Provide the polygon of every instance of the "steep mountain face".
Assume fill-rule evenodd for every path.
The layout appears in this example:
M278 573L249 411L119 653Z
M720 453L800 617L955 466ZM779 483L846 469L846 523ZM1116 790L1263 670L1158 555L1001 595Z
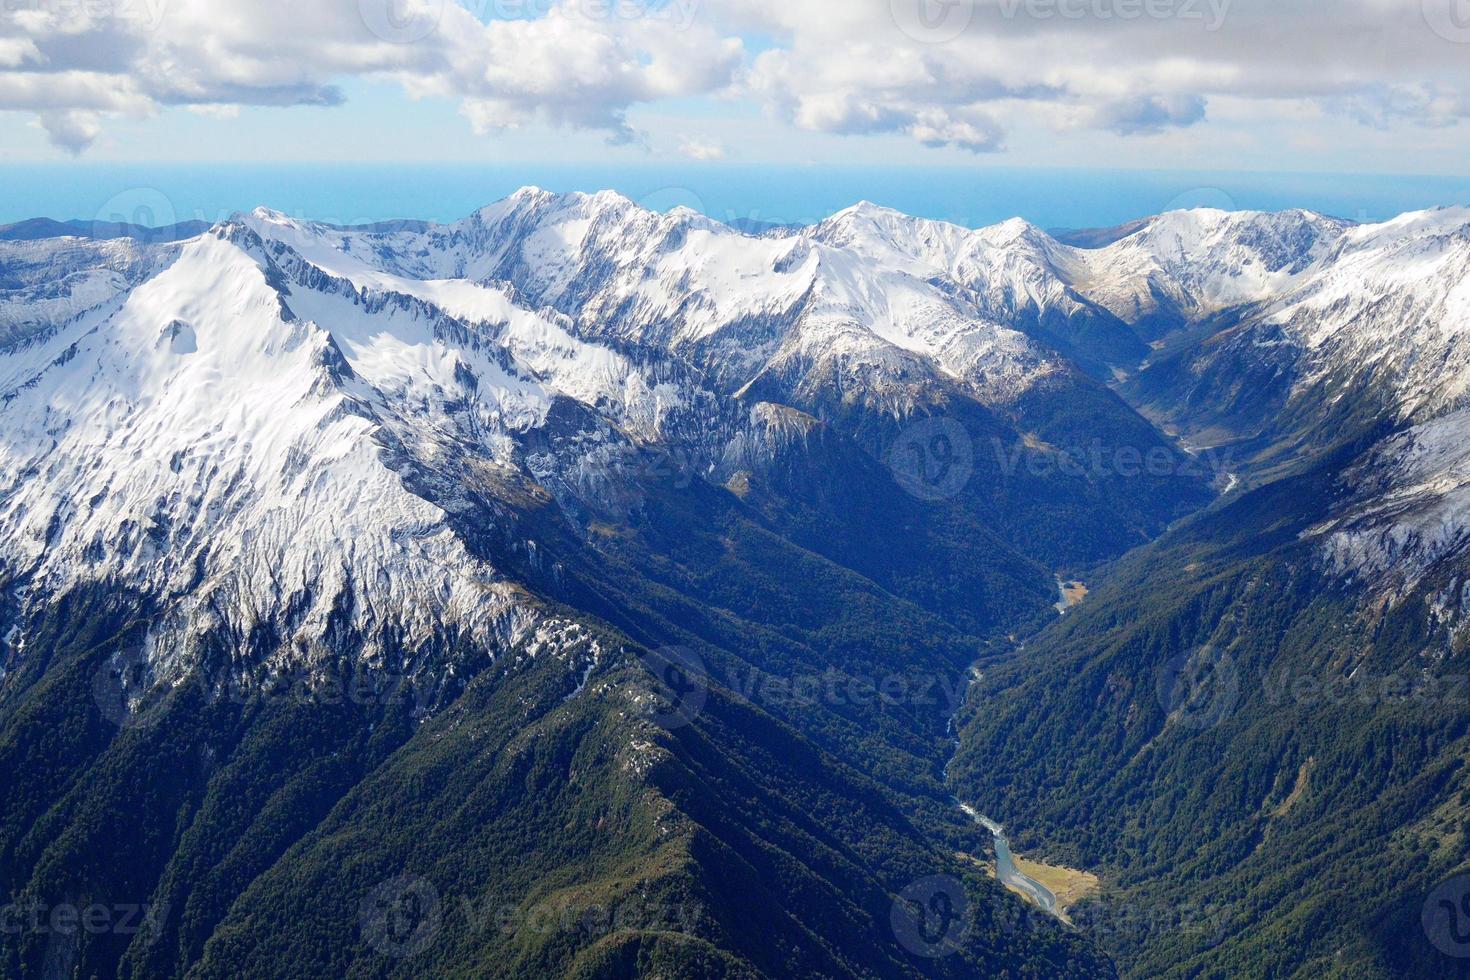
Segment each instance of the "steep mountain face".
M47 596L96 580L120 582L177 604L181 623L219 616L219 627L246 638L264 630L266 645L300 630L324 636L335 618L364 638L390 629L423 636L450 626L486 644L509 627L514 604L454 531L450 508L463 517L476 505L468 482L437 503L409 489L399 468L473 438L487 465L494 462L493 434L544 416L546 395L500 368L500 351L477 350L472 338L442 359L415 364L413 352L428 353L434 326L411 310L387 309L379 322L397 335L354 333L351 304L342 304L333 335L288 308L278 275L248 231L225 227L180 246L159 274L111 298L11 356L7 361L4 526L6 577ZM471 393L466 377L500 383ZM498 526L492 505L473 519ZM362 582L375 582L369 605L357 591ZM440 599L432 615L422 606L428 594ZM412 434L411 449L394 439Z
M0 767L15 777L0 807L0 892L23 905L151 908L147 929L0 934L0 974L47 976L375 975L1085 976L1130 973L1412 972L1438 955L1398 935L1430 878L1463 865L1464 712L1382 698L1326 705L1257 678L1453 677L1466 649L1465 361L1470 214L1444 210L1361 227L1303 212L1164 214L1091 249L1065 245L1019 220L973 231L861 204L810 228L733 229L686 210L656 215L612 193L557 195L529 188L455 223L330 227L260 209L178 242L61 238L0 244ZM1103 874L1104 898L1074 910L1081 932L1031 914L963 855L989 853L951 793L1006 824L1020 848ZM1195 910L1188 929L1111 930L1119 909ZM1223 680L1226 710L1174 698L1179 677ZM1056 577L1086 571L1093 594L1057 622ZM958 757L949 727L977 658L988 665L961 718ZM1129 404L1199 443L1186 450ZM1329 898L1341 882L1361 882L1357 899Z
M1455 411L1405 430L1381 442L1343 474L1338 488L1345 498L1327 523L1312 529L1313 535L1324 538L1331 566L1340 575L1372 581L1388 578L1399 591L1410 591L1435 572L1453 588L1456 583L1453 572L1465 563L1465 547L1470 528L1465 502L1470 491L1470 441L1466 438L1468 419L1465 411ZM1461 597L1447 594L1443 603L1457 620L1464 611Z
M97 305L147 276L165 250L141 245L131 239L97 242L71 238L0 245L4 260L0 278L0 349L7 352L41 332L66 322Z
M1432 418L1462 405L1468 366L1459 335L1466 318L1467 235L1470 231L1470 212L1452 208L1403 216L1387 223L1346 229L1307 266L1240 309L1222 312L1218 321L1183 344L1163 352L1129 385L1128 398L1151 407L1180 427L1216 436L1229 432L1255 440L1258 448L1272 442L1318 442L1316 435L1379 421L1391 426Z
M652 215L619 198L523 193L455 225L337 229L257 211L164 246L65 239L4 245L7 305L20 325L1 358L0 755L15 778L0 815L0 876L7 895L29 905L152 908L146 930L6 934L4 973L154 976L333 972L624 975L631 970L769 975L1111 974L1111 966L1075 933L1016 913L1016 901L954 853L984 850L943 789L947 723L983 636L1047 614L1058 557L1111 555L1210 495L1204 474L1151 474L1160 492L1139 498L1129 477L1078 470L1056 479L1017 466L1103 435L1168 452L1168 443L1113 395L1025 332L978 316L970 299L807 236L749 238L688 214ZM446 916L487 909L527 918L547 907L687 913L583 928L467 930ZM432 942L378 936L369 906L385 887L420 912ZM942 957L917 940L930 925L940 881ZM293 948L311 948L321 961L298 969ZM657 651L677 645L673 676Z
M1285 293L1326 254L1351 225L1347 222L1300 210L1276 213L1236 212L1202 209L1162 214L1117 241L1097 249L1075 249L1065 254L1071 281L1094 301L1137 328L1144 339L1153 341L1181 325L1232 309L1271 300Z
M1467 646L1464 355L1467 214L1450 208L1345 230L1242 305L1205 313L1125 390L1191 433L1232 447L1247 487L1108 571L1079 610L996 663L973 696L955 783L1061 863L1102 869L1112 894L1080 913L1134 975L1429 976L1464 974L1432 896L1437 884L1470 865L1465 820L1469 719L1463 693Z

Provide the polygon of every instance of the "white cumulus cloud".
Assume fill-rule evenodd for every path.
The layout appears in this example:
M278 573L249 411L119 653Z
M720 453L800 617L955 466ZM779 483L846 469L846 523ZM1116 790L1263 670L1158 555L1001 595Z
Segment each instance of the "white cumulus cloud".
M1079 129L1142 137L1209 123L1212 104L1258 104L1290 117L1293 104L1376 128L1456 125L1470 112L1470 28L1457 13L1459 0L917 0L221 0L9 0L0 7L0 110L29 111L60 147L81 152L118 114L141 119L173 105L226 116L237 106L341 105L345 79L395 79L412 97L455 100L468 125L481 134L540 124L600 132L617 142L643 142L632 110L674 100L717 95L754 102L793 128L838 135L897 134L922 144L985 152L1003 150L1014 129ZM723 148L713 136L685 141L685 154L709 159Z

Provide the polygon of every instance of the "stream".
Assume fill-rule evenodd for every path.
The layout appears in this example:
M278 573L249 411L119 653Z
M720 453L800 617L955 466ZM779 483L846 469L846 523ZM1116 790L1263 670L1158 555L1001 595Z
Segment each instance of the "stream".
M985 827L992 835L994 847L997 879L1002 883L1028 896L1034 904L1050 914L1059 918L1056 895L1044 885L1021 872L1016 864L1003 828L1000 824L982 814L973 806L960 800L956 797L952 797L954 804L975 822ZM972 669L970 683L967 687L961 707L968 703L969 693L975 682L983 677L978 669ZM955 755L959 752L960 740L955 720L959 711L949 721L949 730L955 741ZM953 754L943 770L947 781L954 758Z
M977 822L985 827L993 835L997 877L1001 883L1028 895L1035 904L1052 915L1058 915L1056 897L1046 886L1022 873L1016 865L1003 829L999 824L981 814L968 804L958 803L959 808Z

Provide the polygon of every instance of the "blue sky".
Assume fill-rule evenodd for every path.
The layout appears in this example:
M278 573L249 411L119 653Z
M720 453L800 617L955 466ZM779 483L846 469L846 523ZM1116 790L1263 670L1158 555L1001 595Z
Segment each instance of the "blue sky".
M828 0L654 0L472 0L325 0L309 5L267 0L104 0L90 5L14 0L0 11L0 162L429 162L638 164L654 162L1015 167L1023 166L1461 175L1470 150L1470 0Z

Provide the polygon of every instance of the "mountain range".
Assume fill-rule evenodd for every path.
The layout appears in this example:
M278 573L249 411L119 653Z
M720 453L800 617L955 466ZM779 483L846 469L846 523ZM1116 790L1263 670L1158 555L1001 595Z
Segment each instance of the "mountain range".
M323 225L261 208L210 226L142 236L65 226L0 237L0 763L13 778L0 808L0 892L17 908L145 911L139 929L0 929L0 973L12 976L1208 976L1438 976L1458 968L1419 928L1425 894L1470 861L1469 712L1439 697L1323 696L1335 684L1449 682L1465 673L1470 576L1470 347L1470 210L1449 208L1366 226L1312 213L1173 212L1111 230L1053 236L1021 220L971 230L862 203L809 227L731 227L686 209L656 214L612 192L560 195L530 187L452 224ZM986 872L992 841L957 799L1006 824L1018 851L1097 875L1101 888L1060 917L1036 912ZM1081 604L1058 603L1058 584L1086 580Z

